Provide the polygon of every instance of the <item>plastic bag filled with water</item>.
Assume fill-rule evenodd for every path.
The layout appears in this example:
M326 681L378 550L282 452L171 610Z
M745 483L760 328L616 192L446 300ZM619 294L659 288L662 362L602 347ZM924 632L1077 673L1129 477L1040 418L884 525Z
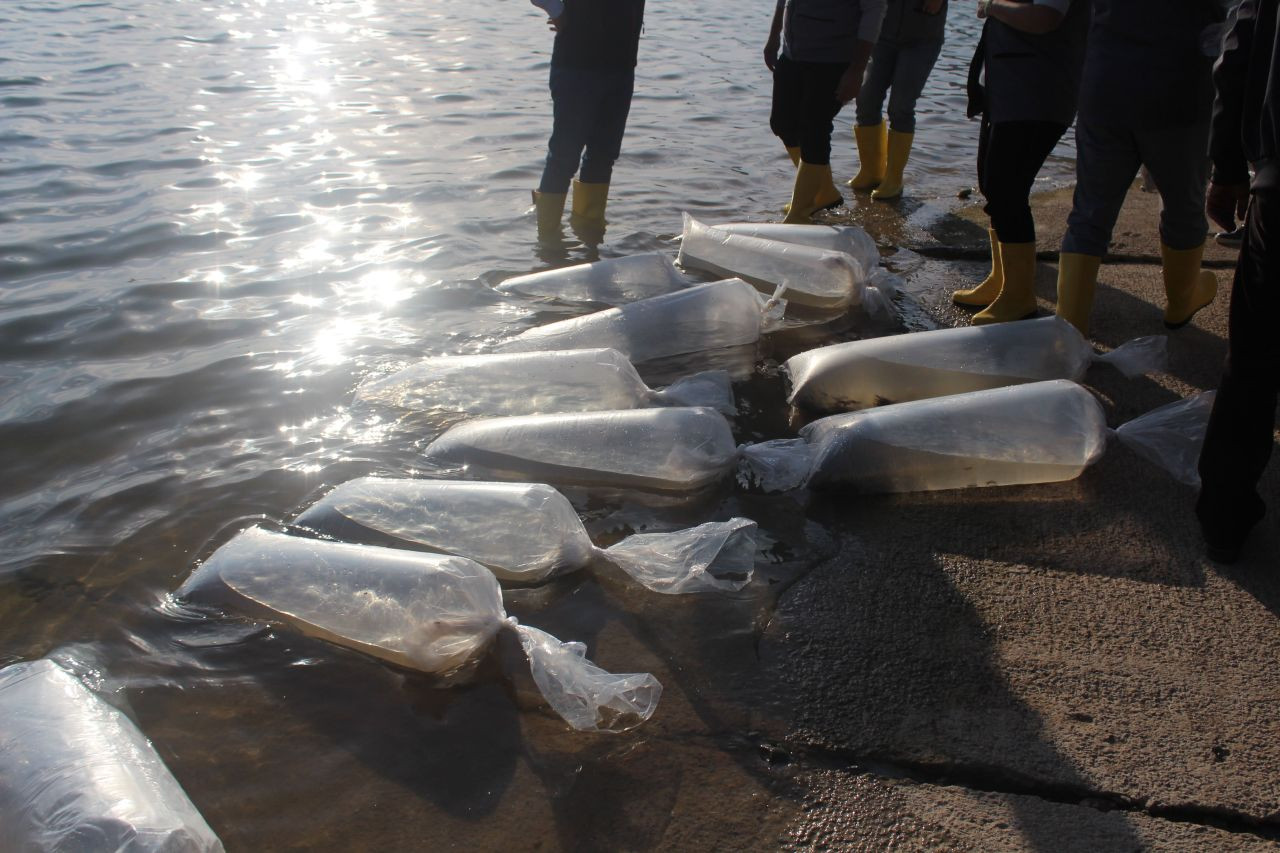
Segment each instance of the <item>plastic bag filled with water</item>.
M432 550L467 557L489 568L499 579L530 583L587 567L595 558L607 559L653 592L668 593L739 590L750 581L755 553L754 522L741 517L672 532L635 534L608 548L596 548L569 501L557 490L544 484L365 478L341 484L302 513L293 523L338 538L349 538L350 524Z
M668 293L687 287L689 282L676 268L671 258L662 253L644 253L537 272L506 279L495 288L500 291L567 302L588 302L612 305L618 305Z
M130 853L221 853L224 848L144 735L123 713L94 694L81 681L48 659L14 664L0 670L0 850L31 853L119 851Z
M651 406L708 406L731 415L735 411L731 379L726 371L706 371L680 380L658 392L648 387L625 356L611 348L430 357L390 375L365 382L356 391L357 402L387 405L409 410L487 416L500 416L635 408Z
M755 343L763 332L771 330L779 324L786 305L778 301L767 299L749 284L736 278L700 285L665 295L531 329L501 344L497 349L507 352L596 348L612 348L622 353L633 362L639 363L672 356Z
M411 669L447 675L475 662L503 628L518 631L536 682L551 706L576 730L622 730L638 724L654 713L662 689L658 681L648 673L610 674L586 660L582 644L563 643L540 631L519 624L505 615L499 583L489 569L463 557L307 539L251 528L221 547L189 577L177 593L180 598L228 605L251 617L280 622L302 633Z
M1104 452L1108 433L1101 405L1088 390L1068 380L1053 380L928 399L830 416L803 427L799 439L764 442L743 448L743 479L769 492L805 486L839 488L866 493L907 492L1062 481L1075 478Z
M827 250L843 252L852 256L861 264L863 270L870 273L880 265L880 254L875 241L861 227L846 225L800 224L733 222L705 225L727 233L799 244Z
M1092 362L1110 362L1130 376L1163 368L1167 362L1165 336L1135 339L1109 354L1099 355L1073 325L1058 317L1052 316L1027 321L931 330L842 343L802 352L788 360L785 366L790 382L789 403L816 411L844 411L891 403L904 402L1056 378L1080 380Z
M792 303L821 309L838 309L861 304L869 272L851 254L802 244L733 233L702 224L686 213L678 262L683 268L702 270L717 275L738 277L770 294L776 293Z
M543 482L681 492L697 490L722 478L735 464L736 448L729 424L718 412L705 408L662 408L470 420L451 428L426 447L425 456L436 465L464 468L470 478Z

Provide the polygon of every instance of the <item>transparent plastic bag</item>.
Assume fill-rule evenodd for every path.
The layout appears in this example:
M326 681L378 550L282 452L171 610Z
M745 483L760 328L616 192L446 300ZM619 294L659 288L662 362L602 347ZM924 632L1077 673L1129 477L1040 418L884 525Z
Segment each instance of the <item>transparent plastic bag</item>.
M822 418L802 428L800 440L767 442L743 447L743 480L774 491L803 486L845 488L867 493L903 492L1061 481L1075 478L1104 452L1107 433L1102 407L1089 391L1068 380L1052 380L897 404Z
M431 357L390 375L365 382L357 390L355 400L418 411L465 413L469 415L496 416L638 408L659 405L704 405L732 415L735 411L731 379L726 371L711 371L684 378L660 392L648 388L627 358L612 348Z
M708 408L663 408L471 420L451 428L426 447L425 455L435 464L463 467L471 478L568 483L591 486L631 487L662 491L692 491L711 484L733 468L736 451L730 427L722 415Z
M861 303L868 273L853 255L802 244L732 233L701 224L686 213L678 263L684 268L703 270L717 275L738 277L768 293L775 293L795 304L827 309L838 309Z
M1157 408L1118 427L1115 431L1118 438L1140 456L1165 470L1179 482L1198 488L1200 484L1198 463L1215 397L1216 391L1206 391Z
M880 254L875 242L861 227L844 225L759 223L735 222L731 223L719 223L708 226L728 233L799 244L849 254L859 262L863 270L869 273L880 265Z
M321 533L345 539L343 519L402 541L475 560L506 580L535 583L557 574L582 569L598 556L610 561L653 592L668 593L739 590L749 582L755 555L754 522L741 518L707 523L688 530L634 535L609 548L596 548L569 501L551 486L540 484L392 479L367 477L341 484L302 513L293 523ZM735 576L721 579L711 572L713 564L718 572Z
M1105 355L1096 354L1087 340L1071 325L1057 316L1026 321L925 331L842 343L803 352L787 360L785 367L790 380L789 403L816 411L843 411L1052 379L1080 380L1092 362L1110 363L1130 376L1163 368L1167 361L1166 337L1138 338Z
M755 343L763 331L769 331L780 323L785 304L762 296L756 289L741 280L730 279L705 284L657 297L528 330L498 346L499 351L517 352L595 348L605 347L617 350L636 363L672 356Z
M250 528L217 550L176 592L180 598L226 603L248 616L284 623L297 631L408 668L446 675L475 662L502 628L517 630L527 651L531 643L538 653L528 655L534 677L548 702L577 730L621 730L638 724L654 713L662 689L656 678L645 673L611 675L585 659L581 644L566 644L506 617L498 581L486 567L462 557L307 539Z
M506 279L495 288L500 291L567 302L587 302L611 305L619 305L672 292L687 287L690 283L676 268L671 258L662 253L644 253L543 271Z
M221 853L224 848L142 732L120 711L97 696L79 680L48 659L10 665L0 670L0 850L48 853L67 851L121 851L125 853Z

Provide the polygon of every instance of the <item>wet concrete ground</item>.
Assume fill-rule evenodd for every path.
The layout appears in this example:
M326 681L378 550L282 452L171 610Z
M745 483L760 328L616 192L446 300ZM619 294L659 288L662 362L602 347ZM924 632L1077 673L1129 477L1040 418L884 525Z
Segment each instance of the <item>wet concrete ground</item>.
M1077 480L1060 484L867 498L814 498L808 516L837 540L833 555L786 591L760 645L762 661L786 686L793 713L779 748L787 753L803 807L786 828L787 844L807 849L1132 850L1272 849L1280 833L1280 531L1274 513L1257 528L1239 565L1223 568L1204 559L1192 509L1195 492L1113 441L1104 457ZM1099 347L1112 348L1137 336L1163 333L1156 198L1133 191L1120 226L1122 261L1109 260L1102 269L1093 332ZM1112 427L1164 403L1215 386L1225 349L1229 271L1222 272L1220 300L1170 337L1169 373L1130 381L1106 366L1093 366L1084 382L1100 395ZM861 197L849 217L875 230L880 216L904 239L912 289L941 326L968 322L945 298L952 289L984 275L985 238L985 218L975 209L919 227L899 224ZM1060 190L1037 199L1042 249L1052 258L1071 197ZM1037 289L1042 312L1054 308L1056 268L1042 262ZM1280 495L1280 466L1273 465L1263 483L1264 495ZM1214 247L1209 263L1228 267L1231 253Z

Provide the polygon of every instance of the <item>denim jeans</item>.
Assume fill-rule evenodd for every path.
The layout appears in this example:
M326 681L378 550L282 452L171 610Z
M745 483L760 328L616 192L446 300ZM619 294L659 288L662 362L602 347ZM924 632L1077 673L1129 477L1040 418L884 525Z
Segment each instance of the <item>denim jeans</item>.
M548 155L539 187L541 193L566 193L575 172L583 183L609 183L613 166L620 153L634 86L634 71L601 70L552 67L550 78L550 89L553 102L553 129L548 145Z
M887 92L889 121L891 129L904 133L913 133L915 128L915 106L939 55L943 44L941 40L898 43L880 41L875 45L856 103L855 121L858 126L876 126L883 120L882 112Z

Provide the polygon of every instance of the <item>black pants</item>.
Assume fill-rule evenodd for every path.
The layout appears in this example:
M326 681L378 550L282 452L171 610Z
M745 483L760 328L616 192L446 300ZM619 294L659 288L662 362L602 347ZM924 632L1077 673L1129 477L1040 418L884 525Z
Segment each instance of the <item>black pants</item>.
M1280 254L1268 256L1268 242L1274 243L1280 253L1280 189L1254 192L1246 220L1246 238L1237 263L1229 312L1228 356L1211 415L1199 463L1202 486L1196 510L1207 539L1231 542L1242 539L1263 513L1265 507L1256 486L1271 457L1276 416L1277 391L1280 386L1280 336L1276 335L1275 320L1280 310Z
M984 115L981 125L977 159L978 187L988 202L984 208L1000 241L1008 243L1026 243L1035 241L1035 225L1029 202L1031 187L1045 161L1067 129L1067 125L1044 121L1022 121L990 123Z
M774 70L770 128L788 148L800 147L802 161L816 165L829 165L833 120L842 106L836 95L840 80L848 67L848 63L827 63L801 62L779 57Z

